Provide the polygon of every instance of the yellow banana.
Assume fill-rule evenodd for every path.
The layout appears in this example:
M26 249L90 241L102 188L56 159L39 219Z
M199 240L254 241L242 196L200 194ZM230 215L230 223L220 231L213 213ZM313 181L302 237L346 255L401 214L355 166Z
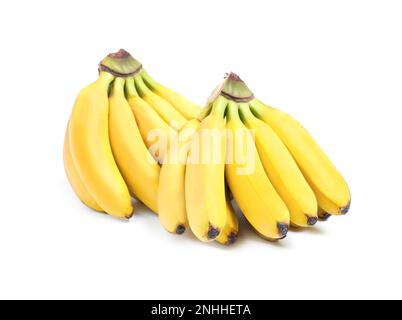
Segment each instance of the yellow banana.
M187 157L191 139L199 125L199 121L195 119L189 121L181 130L172 144L172 152L175 152L177 156L172 156L167 160L163 164L160 172L158 194L158 212L161 223L168 232L179 234L184 233L188 224L185 197L185 172Z
M252 112L259 118L265 122L272 128L287 147L295 160L306 179L315 193L320 208L329 213L335 215L346 214L350 207L351 198L349 189L344 179L323 151L308 132L302 126L302 125L289 115L277 109L264 105L255 98L250 104Z
M224 245L228 245L233 244L237 240L239 229L239 223L233 208L229 200L226 201L227 215L227 220L226 224L221 233L216 239L216 241Z
M203 120L197 130L192 140L186 168L185 179L185 189L186 209L190 227L196 237L202 241L207 241L214 240L221 232L225 226L227 221L227 216L225 194L225 181L224 177L226 146L224 113L227 105L225 99L218 99L214 104L210 115Z
M313 192L290 153L280 139L268 125L254 116L250 110L249 104L245 103L239 103L239 109L240 117L247 127L254 132L255 138L255 142L260 158L266 173L272 184L287 206L289 210L292 224L301 227L312 226L316 224L318 220L317 213L317 201Z
M65 171L68 179L71 185L73 190L77 196L85 205L94 210L101 212L103 211L101 207L95 201L86 188L78 174L73 161L70 150L69 137L69 130L67 126L65 138L63 153L64 165Z
M160 168L156 161L153 159L143 141L137 125L135 117L124 95L124 90L125 80L122 78L115 78L110 98L110 111L109 115L110 127L110 140L114 156L117 164L128 186L131 193L153 211L157 214L157 191Z
M128 102L135 116L142 138L150 152L159 163L162 163L165 157L166 151L169 149L170 141L177 133L177 131L170 127L148 103L139 96L136 90L133 77L126 80L126 90Z
M137 91L142 99L144 99L160 116L163 120L176 130L180 130L184 126L187 121L187 119L178 112L170 103L153 92L147 87L142 78L140 74L134 77Z
M147 86L154 92L163 98L176 108L177 112L178 111L188 120L196 118L200 114L201 108L185 98L181 95L174 91L158 83L153 79L149 75L149 74L144 71L142 73L142 77Z
M75 103L71 117L69 127L69 138L71 155L79 176L90 194L98 205L106 212L111 215L121 218L130 218L133 213L133 208L131 202L131 198L127 186L124 181L114 160L109 140L109 131L108 116L109 112L108 89L110 84L114 78L111 74L102 71L98 80L81 91Z
M247 219L257 232L259 234L266 239L271 240L277 240L285 237L289 229L289 225L290 221L289 212L285 204L276 191L267 177L253 141L247 142L250 137L250 133L241 121L238 111L238 106L235 102L230 101L228 106L227 117L228 138L231 142L232 150L228 150L229 157L226 166L226 175L229 187L238 205ZM242 153L247 155L243 162L241 158Z

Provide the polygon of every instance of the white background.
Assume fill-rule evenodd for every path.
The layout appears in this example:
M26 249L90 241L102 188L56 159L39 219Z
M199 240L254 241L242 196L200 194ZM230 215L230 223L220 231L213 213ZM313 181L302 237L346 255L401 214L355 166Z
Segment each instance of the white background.
M234 299L325 298L401 298L402 152L402 9L400 1L212 1L47 1L1 1L0 8L1 115L0 120L1 156L0 175L0 298L161 298L165 299L220 298ZM96 79L98 62L107 54L123 47L139 59L154 78L200 104L204 103L212 90L229 70L239 73L260 100L289 112L304 124L332 158L350 185L353 201L350 215L319 224L315 229L290 233L287 239L277 245L260 240L243 222L239 243L230 248L197 242L191 235L176 237L165 232L154 215L139 206L134 219L126 223L89 211L77 200L65 177L62 161L62 148L66 123L76 95L82 87Z

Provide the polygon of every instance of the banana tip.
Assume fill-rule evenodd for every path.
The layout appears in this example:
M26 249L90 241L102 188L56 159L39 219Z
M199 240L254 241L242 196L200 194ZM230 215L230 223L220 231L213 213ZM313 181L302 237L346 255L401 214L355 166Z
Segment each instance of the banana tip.
M130 220L133 216L134 214L134 210L132 210L131 213L130 213L125 216L126 220Z
M277 225L279 237L280 240L285 238L289 230L289 225L284 223L278 223Z
M340 213L343 215L345 215L349 212L351 204L351 201L349 201L349 203L344 207L340 209Z
M233 232L231 232L228 238L227 244L230 245L234 244L237 240L237 233Z
M186 229L185 226L181 225L179 225L176 229L176 233L177 235L181 235L185 233Z
M219 228L214 228L211 224L208 231L208 237L210 240L214 240L215 238L219 236L220 232L221 232Z
M318 218L316 217L308 216L307 218L307 222L308 226L313 226L318 222Z

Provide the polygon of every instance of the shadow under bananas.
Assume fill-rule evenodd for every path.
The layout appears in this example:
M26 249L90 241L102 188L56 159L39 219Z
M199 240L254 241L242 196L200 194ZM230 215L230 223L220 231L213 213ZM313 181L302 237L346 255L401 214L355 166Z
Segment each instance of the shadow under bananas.
M325 234L325 231L318 226L320 225L315 225L314 227L306 228L295 227L291 226L290 228L290 232L293 233L306 233L318 235L322 235ZM325 223L323 222L318 222L321 223Z
M226 251L229 250L234 250L250 241L258 242L262 244L282 249L287 249L291 248L291 242L286 239L278 241L269 241L259 236L254 229L241 212L235 201L232 201L233 207L239 222L239 233L235 243L228 245L223 245L215 241L204 243L200 241L194 236L189 228L183 235L177 235L166 233L167 237L172 237L179 238L180 241L194 244L197 243L200 245L206 245L212 248ZM145 205L134 199L133 204L136 211L136 215L144 215L151 216L153 221L151 223L150 228L154 228L154 223L160 225L162 231L165 231L162 226L158 222L158 216L154 214L151 215L149 210ZM287 237L291 237L293 233L305 232L304 233L320 235L325 234L324 230L317 225L311 228L297 228L291 227Z

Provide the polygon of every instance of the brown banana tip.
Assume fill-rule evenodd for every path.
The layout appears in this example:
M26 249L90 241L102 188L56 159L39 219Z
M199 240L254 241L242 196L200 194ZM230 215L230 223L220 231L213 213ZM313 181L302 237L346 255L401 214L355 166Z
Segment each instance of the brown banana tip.
M176 229L176 233L177 235L181 235L185 233L186 229L185 226L181 225L179 225Z
M331 216L331 214L327 213L323 213L318 216L319 220L323 221L327 221Z
M278 238L277 241L279 241L284 239L288 236L286 235L288 234L284 235Z
M237 240L237 233L233 232L231 232L228 238L227 245L231 245L235 243Z
M108 57L116 59L124 59L128 57L129 55L129 54L126 50L122 49L120 49L120 50L114 53L110 53L108 56Z
M214 228L211 224L208 231L208 238L211 240L217 239L215 238L218 237L220 233L221 232L219 228Z
M289 230L289 225L284 223L278 223L277 225L279 237L279 239L281 239L285 238Z
M349 203L344 207L340 209L340 213L343 215L345 215L349 212L351 204L351 201L349 201Z
M308 226L313 226L318 222L318 218L316 217L307 216L307 222Z
M134 214L134 209L130 214L126 215L126 217L124 217L128 220L132 218Z

